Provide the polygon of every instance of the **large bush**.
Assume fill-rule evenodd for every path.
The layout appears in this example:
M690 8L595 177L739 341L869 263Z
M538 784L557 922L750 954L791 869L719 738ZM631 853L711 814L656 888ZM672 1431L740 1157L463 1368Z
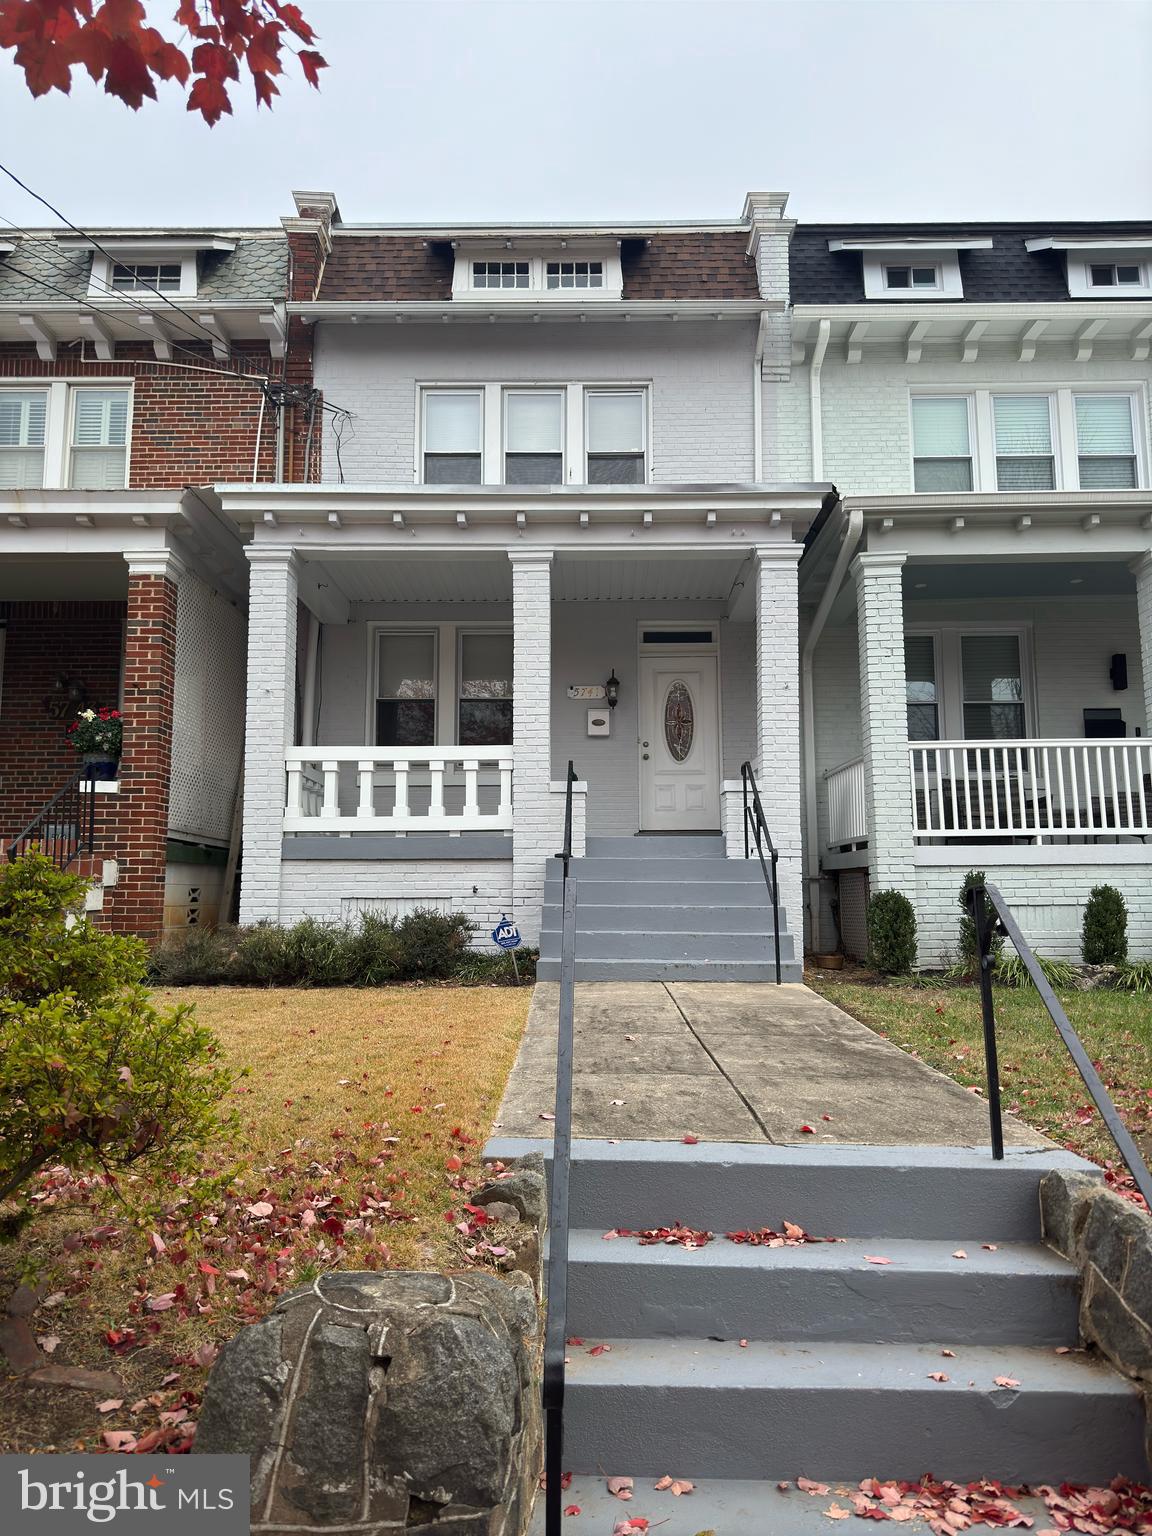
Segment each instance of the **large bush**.
M966 976L978 974L980 957L976 926L971 911L968 892L974 887L985 884L986 876L983 870L971 870L966 874L957 898L962 912L958 934L959 968ZM990 953L993 964L999 962L1004 945L1004 935L995 931L991 937ZM989 924L994 920L994 913L988 903Z
M219 1106L232 1085L213 1034L197 1024L188 1005L162 1013L153 1006L142 985L148 954L142 942L97 931L79 916L86 885L32 852L0 869L0 1199L13 1193L45 1164L58 1163L77 1170L115 1175L130 1167L167 1174L193 1169L205 1144L231 1125Z
M1120 891L1110 885L1093 887L1084 913L1081 939L1082 957L1086 965L1122 965L1128 958L1127 924L1128 916L1125 900Z
M178 985L349 986L364 987L404 981L459 979L512 980L514 973L511 963L484 967L483 958L468 949L473 928L465 915L417 909L400 920L364 911L356 924L331 924L308 918L288 928L267 923L246 929L222 929L213 934L194 929L153 953L151 974L154 982Z
M869 945L868 963L874 969L886 975L908 975L914 967L917 953L916 920L912 904L904 894L895 890L885 890L872 895L867 908L867 925Z

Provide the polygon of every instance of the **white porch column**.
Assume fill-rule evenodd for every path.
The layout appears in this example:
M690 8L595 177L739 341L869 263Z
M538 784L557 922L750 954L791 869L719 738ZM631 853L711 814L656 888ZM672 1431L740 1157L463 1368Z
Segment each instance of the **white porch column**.
M901 573L905 554L863 553L852 564L857 596L862 739L869 838L869 869L871 892L895 888L915 899L910 780L907 745L907 718Z
M1147 552L1131 564L1136 578L1138 615L1143 685L1143 698L1145 713L1145 735L1152 735L1152 552Z
M756 775L769 829L780 856L778 867L781 903L786 909L788 926L800 949L803 931L798 581L797 570L803 547L793 543L756 547Z
M512 563L514 654L513 715L513 903L517 922L526 943L539 943L546 859L559 852L561 832L556 799L551 792L551 551L517 550L508 552Z
M293 744L295 721L297 618L297 559L292 551L268 551L250 545L246 548L250 569L244 788L243 793L243 859L241 883L240 922L278 921L280 913L281 856L285 794L285 749Z

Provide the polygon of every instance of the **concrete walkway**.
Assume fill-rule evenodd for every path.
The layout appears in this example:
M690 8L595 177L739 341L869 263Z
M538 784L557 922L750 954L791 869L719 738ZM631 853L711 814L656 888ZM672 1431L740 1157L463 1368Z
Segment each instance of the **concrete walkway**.
M577 984L574 1074L574 1134L583 1138L679 1140L690 1133L703 1141L883 1145L986 1146L989 1120L984 1100L898 1048L801 984L615 982ZM550 1136L554 1095L558 983L542 982L536 986L526 1031L494 1129L498 1136ZM1043 1137L1007 1115L1005 1141L1018 1146L1048 1146Z

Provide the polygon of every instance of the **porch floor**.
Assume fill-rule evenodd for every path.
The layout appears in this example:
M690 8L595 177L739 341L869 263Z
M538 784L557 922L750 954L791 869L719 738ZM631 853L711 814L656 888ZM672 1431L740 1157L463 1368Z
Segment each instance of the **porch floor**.
M985 1101L887 1041L802 985L737 983L592 982L576 984L573 1134L583 1138L677 1140L690 1133L702 1141L882 1145L987 1146L988 1122ZM542 982L536 986L526 1030L493 1131L499 1137L549 1137L554 1099L558 983ZM1049 1146L1043 1137L1006 1114L1005 1140L1016 1146Z

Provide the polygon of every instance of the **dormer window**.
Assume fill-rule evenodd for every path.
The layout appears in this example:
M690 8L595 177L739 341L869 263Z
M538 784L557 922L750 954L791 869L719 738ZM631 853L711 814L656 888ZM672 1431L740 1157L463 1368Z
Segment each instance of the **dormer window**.
M159 234L153 231L121 232L105 234L98 243L88 237L58 236L58 243L64 249L91 251L91 262L88 297L111 299L122 297L136 304L170 295L193 298L197 295L201 254L210 252L229 253L236 250L236 242L215 234L197 234L187 231Z
M1138 288L1147 286L1146 278L1142 267L1137 264L1089 263L1089 283L1094 288L1134 287Z
M182 286L182 265L178 262L168 263L116 262L112 264L110 286L114 291L122 293L142 293L155 292L180 293Z
M1024 241L1029 253L1057 252L1063 254L1066 264L1068 295L1075 299L1142 299L1152 296L1152 237L1080 238L1042 237Z
M453 283L453 299L457 301L492 302L590 302L621 299L623 285L619 249L615 244L552 240L546 243L539 237L527 237L501 242L497 250L474 243L470 248L457 247Z
M885 288L889 290L925 289L935 291L940 289L940 270L937 265L893 265L884 267Z
M961 252L990 250L993 240L982 237L946 239L926 237L902 239L829 240L828 247L831 252L860 253L865 300L920 301L928 300L947 301L961 300L963 296L960 256Z

